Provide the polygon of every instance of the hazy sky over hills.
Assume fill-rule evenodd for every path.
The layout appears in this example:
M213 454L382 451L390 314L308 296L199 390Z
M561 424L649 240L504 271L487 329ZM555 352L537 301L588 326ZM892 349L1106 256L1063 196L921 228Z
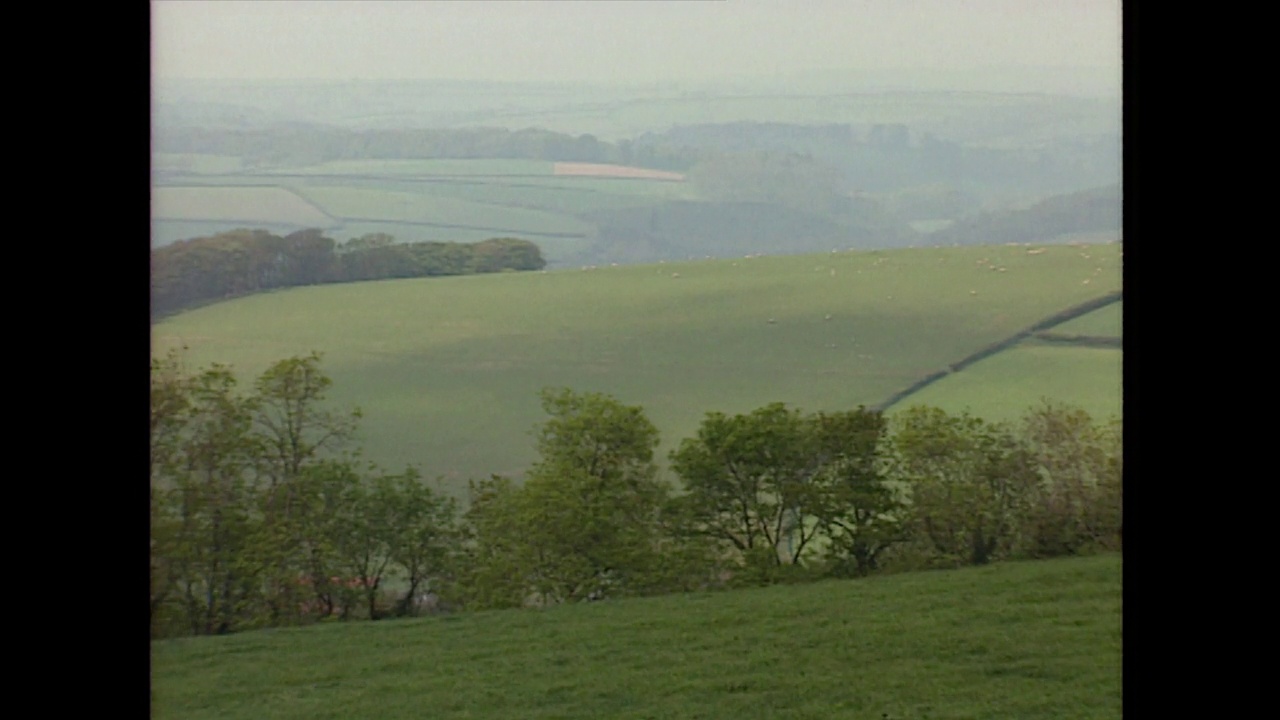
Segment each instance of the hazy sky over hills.
M152 5L153 73L165 79L370 79L548 80L634 82L691 82L741 77L775 77L808 70L866 70L903 69L1010 71L1033 66L1084 67L1118 71L1121 57L1120 0L559 0L237 1L153 0Z

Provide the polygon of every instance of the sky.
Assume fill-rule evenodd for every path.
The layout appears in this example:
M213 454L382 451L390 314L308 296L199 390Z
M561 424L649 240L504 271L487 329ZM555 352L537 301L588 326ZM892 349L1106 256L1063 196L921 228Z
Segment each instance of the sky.
M1120 0L396 0L321 0L152 0L152 72L160 79L292 80L362 80L429 79L654 83L779 76L814 70L1013 70L1030 67L1084 67L1119 72L1121 53Z

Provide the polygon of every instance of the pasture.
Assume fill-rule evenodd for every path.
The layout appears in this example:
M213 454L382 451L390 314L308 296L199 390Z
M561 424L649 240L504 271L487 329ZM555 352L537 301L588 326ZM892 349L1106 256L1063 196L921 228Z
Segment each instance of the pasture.
M1055 333L1090 336L1109 337L1118 337L1122 335L1123 303L1115 303L1056 326L1051 331Z
M582 718L826 719L835 717L874 720L990 718L1097 720L1121 717L1121 559L1118 554L718 593L693 594L556 607L546 610L481 612L412 620L334 624L152 643L153 718L420 718Z
M1032 254L1023 246L940 248L767 257L304 287L227 301L170 317L153 327L154 351L186 345L192 368L215 361L232 364L247 381L278 359L320 350L334 385L331 397L337 407L359 406L366 412L359 441L369 458L392 469L414 464L460 493L468 480L496 473L519 476L535 458L532 431L543 419L537 392L548 385L611 393L627 404L641 404L662 433L661 455L696 430L706 411L745 412L778 400L810 411L872 406L926 376L1065 308L1120 288L1119 245L1091 247L1088 262L1073 252ZM1047 388L1033 372L1000 395L1025 409L1048 391L1066 402L1084 401L1077 382ZM1097 396L1120 389L1117 362L1113 382L1101 384Z
M694 189L671 174L618 166L559 163L529 160L349 160L293 168L241 169L239 158L189 155L158 155L154 163L158 171L153 214L152 246L254 224L285 233L309 227L322 228L340 242L371 232L386 233L406 242L437 241L472 242L502 235L535 240L552 266L567 264L589 247L597 227L586 218L592 214L695 197Z
M591 226L574 218L541 211L445 197L434 197L427 193L391 192L383 190L342 187L309 187L298 188L297 193L318 206L324 207L329 214L343 220L420 223L437 225L470 226L494 229L501 232L564 235L583 235L592 230Z
M152 188L152 218L163 220L196 221L213 221L233 223L247 223L284 224L325 229L334 225L334 220L321 209L285 188L270 186L211 187L207 186L164 186Z
M1118 349L1071 346L1028 340L945 377L898 402L888 409L889 413L915 405L937 406L951 412L968 411L987 420L1016 422L1030 405L1042 397L1068 401L1089 412L1096 422L1122 416L1122 352Z
M336 175L387 177L478 176L552 176L554 163L549 161L518 159L361 159L357 160L339 160L292 168L274 168L253 173L259 175Z

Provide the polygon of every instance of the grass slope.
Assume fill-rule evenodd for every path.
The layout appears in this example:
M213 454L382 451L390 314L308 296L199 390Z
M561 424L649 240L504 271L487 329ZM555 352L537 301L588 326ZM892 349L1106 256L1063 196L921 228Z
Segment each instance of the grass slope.
M1032 403L1042 396L1080 406L1098 421L1122 414L1122 352L1118 349L1083 347L1046 343L1031 339L947 376L898 402L889 409L890 413L915 405L936 406L952 412L967 410L977 416L990 420L1017 421Z
M1076 335L1112 337L1122 337L1123 303L1115 303L1051 328L1049 332Z
M1111 555L723 593L698 594L560 607L543 611L502 611L404 621L324 626L152 643L154 718L422 718L673 718L734 719L830 718L1083 720L1121 717L1121 558Z
M535 457L531 429L544 420L536 394L545 385L606 392L643 407L664 435L661 453L694 433L706 411L745 412L778 400L812 411L874 405L921 378L1051 314L1120 288L1119 246L1096 246L1089 261L1064 251L1030 255L1025 247L920 249L744 259L308 287L228 301L171 317L152 328L155 351L187 344L191 366L230 362L249 379L277 359L318 349L335 384L331 398L341 406L360 405L365 411L361 443L370 459L394 468L411 462L461 488L468 477L521 473ZM1032 381L1007 394L1011 401L1029 406L1046 390Z

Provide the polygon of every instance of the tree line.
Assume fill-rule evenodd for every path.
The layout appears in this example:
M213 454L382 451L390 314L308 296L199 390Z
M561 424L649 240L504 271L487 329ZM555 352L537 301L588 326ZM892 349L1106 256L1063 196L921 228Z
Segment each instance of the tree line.
M465 509L410 468L394 473L361 463L353 441L360 411L334 412L324 402L330 382L317 354L283 360L265 371L245 394L227 366L187 372L177 353L151 361L151 604L153 637L227 633L254 628L411 615L424 611L510 608L812 580L1118 550L1121 546L1121 435L1118 420L1100 425L1079 409L1044 402L1012 425L920 406L888 418L872 410L806 413L777 402L743 414L707 413L695 436L683 439L669 455L674 482L663 477L654 458L660 435L641 409L604 394L548 388L540 398L548 417L537 433L538 458L520 483L503 476L471 481Z
M279 288L330 283L542 269L547 265L536 243L510 238L496 238L474 243L431 242L397 243L393 237L383 234L367 235L339 244L316 229L298 231L282 237L263 230L244 229L177 242L151 251L151 297L153 317L188 308L197 304Z
M364 159L526 159L568 162L585 162L630 165L673 171L684 171L698 161L698 150L655 141L639 143L624 139L612 144L589 134L573 135L533 128L517 130L490 127L381 129L355 130L335 126L307 125L234 130L193 127L164 128L156 133L156 153L209 154L241 157L250 165L300 166L339 160Z

